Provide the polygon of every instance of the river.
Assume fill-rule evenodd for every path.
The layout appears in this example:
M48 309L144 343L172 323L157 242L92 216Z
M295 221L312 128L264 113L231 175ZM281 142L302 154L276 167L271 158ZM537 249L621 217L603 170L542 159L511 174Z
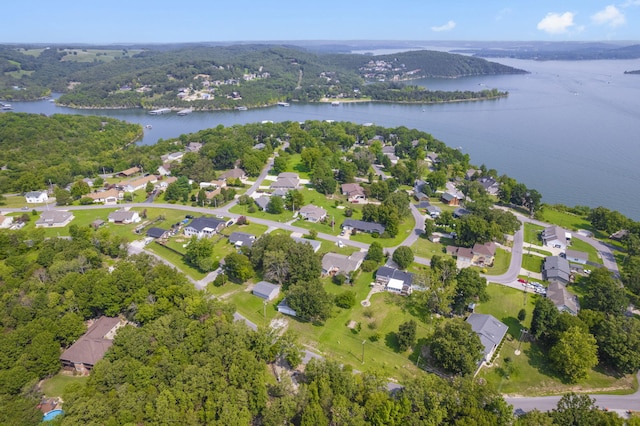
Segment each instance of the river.
M605 206L619 211L635 220L640 220L640 168L638 164L640 157L640 75L625 75L623 71L640 69L640 60L568 61L539 62L527 60L501 59L497 62L527 70L531 74L473 77L454 79L426 79L413 82L431 89L454 90L481 90L489 87L508 91L510 97L492 101L430 105L371 103L343 103L336 107L326 104L306 104L292 103L290 107L273 107L241 111L197 112L181 117L174 113L152 117L142 110L79 110L60 107L49 101L26 102L12 102L15 111L47 114L64 113L105 115L153 127L145 130L141 144L153 144L160 138L166 139L220 125L228 126L266 120L279 121L330 120L370 123L386 127L404 126L428 132L438 139L469 154L474 164L482 164L515 178L543 194L543 202L571 205Z

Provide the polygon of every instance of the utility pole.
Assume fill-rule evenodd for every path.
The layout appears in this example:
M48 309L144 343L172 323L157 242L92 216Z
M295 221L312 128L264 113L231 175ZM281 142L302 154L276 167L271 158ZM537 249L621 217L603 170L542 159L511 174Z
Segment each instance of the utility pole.
M364 349L366 340L363 340L362 343L362 364L364 364Z

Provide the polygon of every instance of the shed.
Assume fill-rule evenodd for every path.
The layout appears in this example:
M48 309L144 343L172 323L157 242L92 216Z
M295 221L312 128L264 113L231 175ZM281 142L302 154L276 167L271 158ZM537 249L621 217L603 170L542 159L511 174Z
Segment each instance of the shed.
M280 290L280 286L275 284L270 283L265 281L260 281L254 286L253 290L253 294L267 301L270 301L278 297Z

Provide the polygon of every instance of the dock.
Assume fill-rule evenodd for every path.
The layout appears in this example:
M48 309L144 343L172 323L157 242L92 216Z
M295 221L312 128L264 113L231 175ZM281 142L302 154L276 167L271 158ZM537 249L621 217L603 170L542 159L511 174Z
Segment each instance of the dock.
M188 115L189 114L193 112L193 110L189 108L188 109L184 109L177 112L177 115L182 116Z
M158 115L167 114L173 111L169 108L161 108L159 109L149 111L149 114L152 115Z

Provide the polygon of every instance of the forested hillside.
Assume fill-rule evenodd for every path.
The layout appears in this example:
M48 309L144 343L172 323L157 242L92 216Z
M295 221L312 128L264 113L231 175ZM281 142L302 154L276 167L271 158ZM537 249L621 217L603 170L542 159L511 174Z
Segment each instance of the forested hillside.
M73 50L60 48L44 50L38 54L6 48L0 49L0 65L4 69L0 78L0 99L33 99L47 94L52 90L66 93L58 100L62 104L75 107L103 108L166 107L205 109L229 109L239 106L253 107L274 104L278 101L317 101L324 98L360 97L359 91L366 83L384 80L402 81L425 77L456 77L474 75L520 73L524 71L472 57L431 51L415 51L382 56L347 54L317 54L294 47L261 45L240 45L242 46L188 47L172 50L147 50L131 55L124 51L113 60L101 62L99 55L93 62L79 62L74 59ZM483 94L476 94L471 98L483 98ZM446 100L435 94L437 100ZM396 101L393 97L382 100Z

